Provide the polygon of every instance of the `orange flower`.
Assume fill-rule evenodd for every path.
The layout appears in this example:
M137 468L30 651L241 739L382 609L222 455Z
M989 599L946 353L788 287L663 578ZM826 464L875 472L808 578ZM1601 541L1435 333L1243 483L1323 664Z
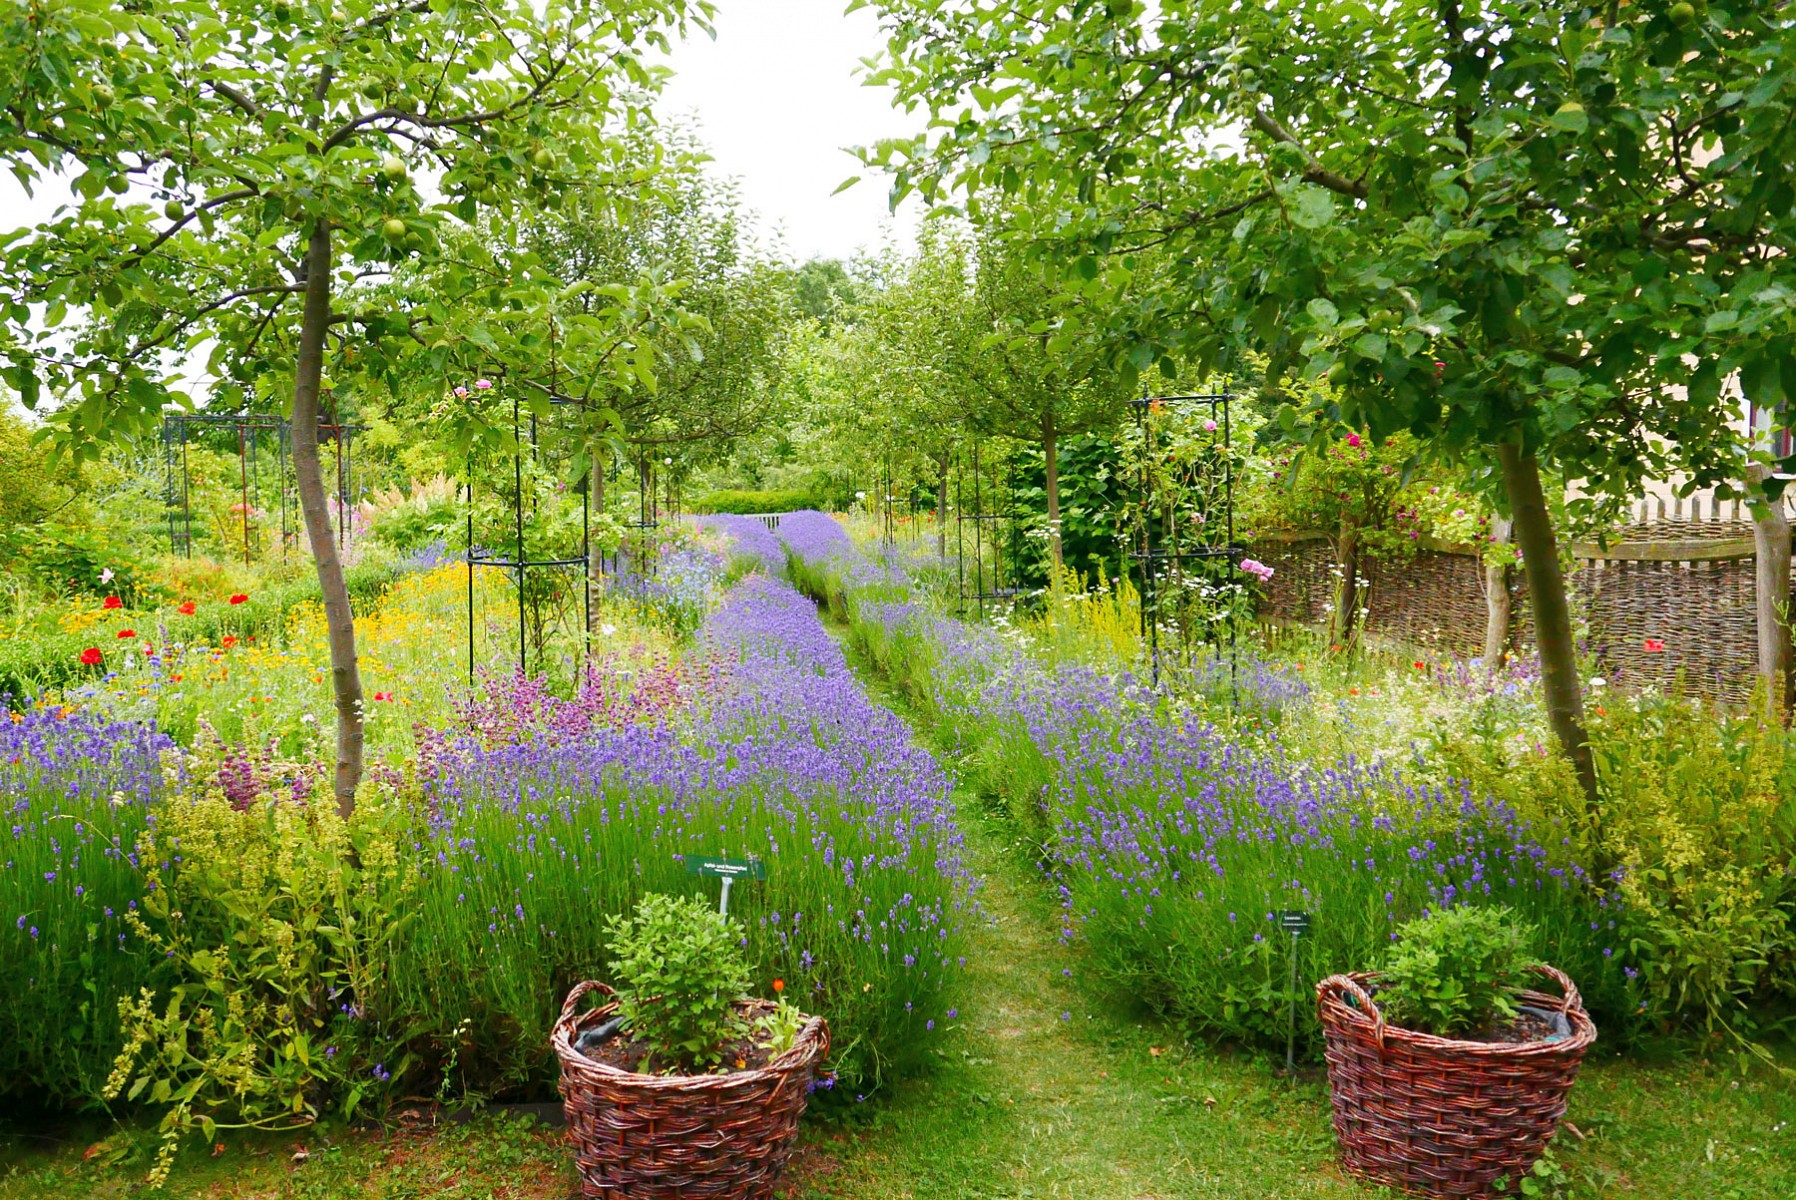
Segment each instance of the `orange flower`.
M189 600L179 605L176 611L182 615L193 615L196 611L197 606L195 601Z
M1415 661L1413 664L1414 669L1421 670L1425 670L1425 664L1421 661Z
M118 631L116 637L120 639L128 639L137 637L135 629L126 628Z
M222 645L224 649L229 649L235 646L238 642L238 638L234 635L227 635L222 640Z
M785 985L783 979L775 979L772 984L773 990L777 993L783 992Z
M241 593L230 595L228 603L232 605L238 605L244 603L248 600L248 595Z

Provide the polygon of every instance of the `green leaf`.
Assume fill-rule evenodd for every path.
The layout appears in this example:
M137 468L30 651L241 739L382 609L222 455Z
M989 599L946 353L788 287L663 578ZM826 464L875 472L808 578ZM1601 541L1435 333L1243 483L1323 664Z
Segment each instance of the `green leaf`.
M1335 199L1331 192L1316 185L1303 183L1293 189L1288 211L1294 224L1304 229L1318 229L1330 223L1335 217Z
M1339 315L1336 306L1326 298L1318 297L1307 302L1306 311L1312 320L1320 329L1331 330L1339 324Z

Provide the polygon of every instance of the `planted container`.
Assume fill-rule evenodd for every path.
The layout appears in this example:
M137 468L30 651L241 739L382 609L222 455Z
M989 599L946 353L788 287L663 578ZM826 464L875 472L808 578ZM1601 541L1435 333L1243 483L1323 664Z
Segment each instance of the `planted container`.
M560 1088L579 1169L583 1197L640 1200L758 1200L770 1196L794 1146L800 1117L829 1046L828 1026L820 1016L807 1017L789 1049L763 1064L721 1074L657 1075L624 1070L582 1051L577 1044L583 1033L611 1021L619 1008L615 1001L580 1015L575 1010L589 993L613 994L604 984L588 981L573 987L550 1037L561 1066ZM751 1022L776 1007L765 1000L739 1000L738 1015Z
M1530 968L1559 985L1561 997L1527 989L1518 996L1526 1041L1488 1041L1436 1036L1388 1024L1377 1004L1375 974L1332 975L1317 986L1335 1130L1343 1165L1350 1173L1415 1194L1437 1197L1492 1196L1497 1180L1506 1179L1512 1190L1543 1153L1564 1114L1570 1090L1596 1031L1571 980L1551 966Z

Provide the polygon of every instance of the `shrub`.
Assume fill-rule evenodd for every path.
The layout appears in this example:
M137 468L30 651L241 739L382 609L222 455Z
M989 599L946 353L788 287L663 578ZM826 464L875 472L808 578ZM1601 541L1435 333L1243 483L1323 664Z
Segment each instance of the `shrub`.
M1504 797L1531 821L1562 827L1579 857L1616 863L1614 912L1650 1018L1663 1022L1687 1017L1708 1029L1752 1024L1754 1010L1796 994L1796 761L1787 732L1756 703L1733 711L1696 700L1649 692L1630 696L1599 692L1588 723L1602 799L1594 815L1586 813L1581 793L1559 754L1513 739L1442 739L1437 751L1443 769L1466 778L1468 788Z
M784 513L816 508L818 504L817 499L808 491L790 490L717 490L698 498L689 505L690 511L699 514L728 513L748 515L770 513Z
M655 1065L687 1069L716 1067L726 1042L744 1031L734 1005L750 987L750 970L742 949L740 926L698 898L653 894L643 897L632 916L616 914L607 922L620 1011L632 1035L649 1046Z
M161 1107L163 1143L151 1180L165 1179L182 1135L197 1129L210 1141L219 1127L278 1129L307 1125L326 1112L352 1117L364 1099L403 1077L416 1061L403 1049L413 1024L392 1010L385 982L392 946L407 926L409 877L399 849L409 841L403 812L367 790L351 821L342 821L333 805L304 805L266 795L244 805L216 789L166 802L136 848L144 872L142 909L124 914L134 936L167 964L155 983L118 1002L126 1039L101 1096Z
M1378 999L1386 1019L1405 1028L1446 1037L1485 1033L1501 1021L1514 1019L1531 960L1525 949L1531 932L1518 923L1512 910L1502 906L1483 908L1463 906L1446 908L1403 925L1381 971Z

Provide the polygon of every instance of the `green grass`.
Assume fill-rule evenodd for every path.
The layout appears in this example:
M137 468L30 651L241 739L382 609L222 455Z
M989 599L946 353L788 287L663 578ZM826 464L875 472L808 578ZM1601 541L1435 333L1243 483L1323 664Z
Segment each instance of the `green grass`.
M987 881L981 899L990 919L970 933L968 1006L929 1073L831 1123L810 1121L784 1189L790 1200L963 1200L1205 1198L1386 1198L1391 1194L1345 1177L1334 1164L1325 1081L1314 1073L1287 1080L1266 1057L1186 1043L1173 1031L1089 984L1081 948L1059 942L1057 912L1016 827L974 797L961 797L969 865ZM1761 1069L1743 1076L1686 1048L1652 1063L1604 1056L1601 1041L1578 1082L1555 1152L1567 1179L1562 1195L1647 1200L1759 1200L1796 1195L1796 1085ZM568 1200L578 1192L561 1133L503 1120L456 1127L355 1132L336 1137L228 1138L218 1158L196 1146L183 1158L165 1195L178 1200L408 1200L420 1197ZM59 1141L0 1136L0 1200L104 1200L136 1194L152 1145L147 1132L94 1128L59 1131ZM309 1149L304 1163L292 1160L296 1143Z

